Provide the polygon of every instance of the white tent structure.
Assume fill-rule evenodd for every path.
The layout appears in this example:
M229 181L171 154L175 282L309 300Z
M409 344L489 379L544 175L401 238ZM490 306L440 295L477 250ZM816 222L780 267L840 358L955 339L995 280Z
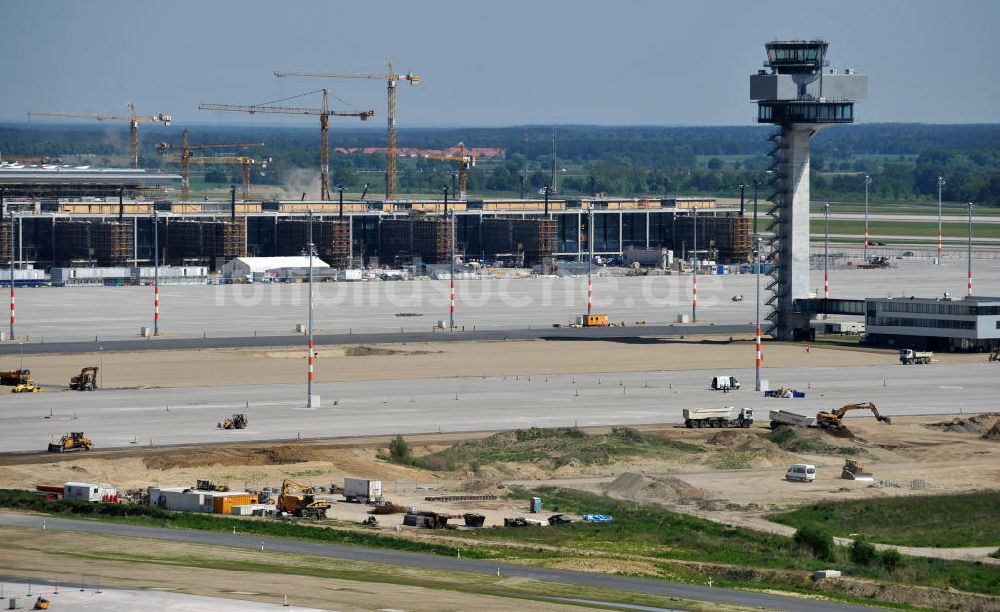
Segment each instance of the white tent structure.
M302 268L306 270L309 266L309 256L284 256L282 257L242 257L234 259L224 264L221 271L224 278L244 278L267 273L274 270ZM314 256L312 260L314 269L326 269L330 268L329 264Z

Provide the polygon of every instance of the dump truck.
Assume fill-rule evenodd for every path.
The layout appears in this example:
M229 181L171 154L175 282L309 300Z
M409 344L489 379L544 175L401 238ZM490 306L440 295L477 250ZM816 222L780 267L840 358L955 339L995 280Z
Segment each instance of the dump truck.
M71 377L69 384L70 389L81 391L92 391L98 388L98 372L99 368L95 366L83 367L79 375Z
M92 440L84 436L84 432L72 432L61 437L59 443L50 443L48 446L48 452L66 452L84 450L90 450L94 445Z
M231 418L226 418L216 426L223 429L245 429L248 423L247 418L245 414L240 413L238 414L233 414Z
M332 506L328 501L316 498L314 489L310 487L284 479L277 502L278 510L298 517L315 518L326 518L326 512Z
M732 427L749 428L753 422L753 408L738 408L731 406L720 408L706 408L684 409L683 414L685 426L690 428L713 427L711 428Z
M344 478L344 487L343 494L346 500L351 502L370 503L374 502L382 498L382 484L380 480L375 480L359 478L348 478Z
M784 410L771 410L769 414L770 424L770 429L775 430L783 426L802 427L812 427L816 426L816 421L815 417L802 415Z
M929 351L917 351L913 349L901 349L899 352L899 359L901 363L905 365L916 364L930 364L933 357L933 352Z
M17 370L0 372L0 385L16 387L16 386L24 384L33 384L33 381L30 370L22 368Z

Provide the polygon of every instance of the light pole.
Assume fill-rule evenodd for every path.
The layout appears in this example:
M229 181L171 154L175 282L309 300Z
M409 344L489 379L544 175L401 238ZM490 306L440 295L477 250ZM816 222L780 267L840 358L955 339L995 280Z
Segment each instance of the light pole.
M10 285L9 289L10 295L10 340L14 342L15 336L15 281L14 258L14 254L16 243L15 222L14 213L12 209L10 216L10 238L8 241L10 252L10 257L9 261L10 269Z
M971 202L967 204L968 210L968 252L967 256L968 260L968 295L973 296L972 265L972 244L973 228L972 223L974 206Z
M760 318L760 284L761 270L762 240L759 235L755 235L755 249L756 281L756 296L755 300L756 312L756 347L755 370L755 390L760 392L761 388L760 370L762 363L761 329Z
M104 382L103 378L104 374L103 353L103 346L99 346L98 349L100 358L99 376L100 378L99 383L99 387L103 389L104 387Z
M941 266L942 260L942 189L946 182L940 175L937 179L938 195L938 233L937 256L937 264Z
M864 225L864 258L867 262L869 258L869 224L868 220L869 212L869 187L873 182L869 174L864 174L865 194Z
M824 203L824 216L825 220L824 243L824 299L829 299L829 288L828 265L828 248L829 226L829 215L830 203Z
M159 335L159 325L160 313L159 308L160 304L159 299L158 274L159 260L158 231L158 212L154 206L153 216L154 234L154 331L153 333L154 337Z
M448 198L449 188L447 184L442 187L444 199L444 213L445 217L449 222L449 232L450 272L449 276L450 286L449 330L454 330L455 325L454 321L455 313L455 269L454 238L455 228L453 211L449 218L448 205Z
M311 208L308 212L308 318L308 367L307 390L307 408L317 408L314 404L314 396L312 390L314 374L314 349L313 328L314 324L313 311L313 255L314 251L313 238L313 211Z
M693 208L693 237L692 260L693 282L692 320L692 322L697 321L697 297L698 293L697 286L698 263L697 256L697 208Z
M339 218L342 219L344 210L343 209L344 199L343 201L344 187L341 183L340 185L337 185L337 189L339 196Z
M747 186L744 182L741 181L738 186L740 193L740 217L744 217L745 205L745 190Z
M587 312L588 316L592 314L592 275L593 269L594 243L594 210L592 201L589 206L588 211L588 263Z

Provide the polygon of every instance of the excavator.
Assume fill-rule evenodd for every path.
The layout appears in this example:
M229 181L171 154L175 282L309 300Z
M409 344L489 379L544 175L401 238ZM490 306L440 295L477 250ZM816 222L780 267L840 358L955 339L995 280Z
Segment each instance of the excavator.
M227 429L245 429L248 423L248 420L245 414L240 413L236 414L233 414L231 418L226 418L221 422L218 423L218 428Z
M81 391L94 391L98 386L98 367L92 366L82 368L80 374L75 376L71 377L69 385L70 389Z
M329 502L315 497L314 490L310 487L285 479L282 485L277 505L278 510L298 517L315 518L326 518L326 512L332 506Z
M881 415L875 405L870 402L859 403L846 405L831 412L825 411L818 412L816 418L816 425L833 432L847 432L847 427L843 422L843 418L846 413L855 410L871 410L877 421L883 422L891 425L891 417Z
M93 441L85 436L83 432L72 432L61 437L59 443L50 443L48 446L48 452L65 452L83 450L90 450L94 445Z

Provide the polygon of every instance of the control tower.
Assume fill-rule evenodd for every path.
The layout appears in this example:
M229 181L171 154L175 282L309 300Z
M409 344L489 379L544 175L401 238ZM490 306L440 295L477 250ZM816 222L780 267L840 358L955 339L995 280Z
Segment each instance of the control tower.
M848 69L841 72L827 68L826 54L829 44L823 40L766 42L767 59L765 69L750 77L750 98L758 103L758 123L776 124L780 130L770 137L773 146L769 154L772 159L769 169L773 191L768 198L773 204L766 213L772 218L764 229L772 233L767 261L772 264L767 303L771 308L768 333L781 340L799 339L809 333L810 314L798 311L795 300L809 297L810 197L809 189L810 139L819 130L833 124L853 123L854 117L854 102L867 97L867 77Z

